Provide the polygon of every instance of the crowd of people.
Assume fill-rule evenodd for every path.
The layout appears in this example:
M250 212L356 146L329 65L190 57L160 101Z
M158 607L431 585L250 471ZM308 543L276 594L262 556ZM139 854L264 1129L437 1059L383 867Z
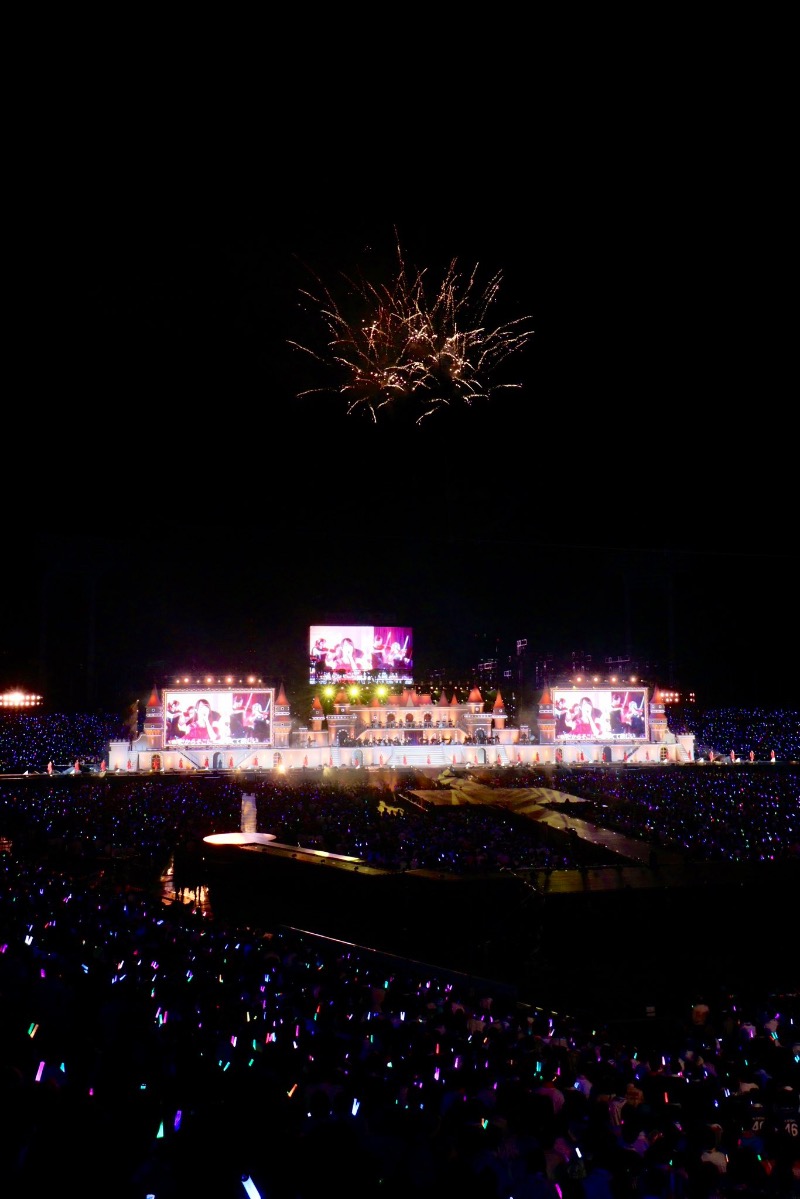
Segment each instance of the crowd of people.
M246 784L256 797L259 830L272 832L279 842L359 857L370 865L390 870L426 869L459 874L574 869L607 860L602 847L584 847L578 859L573 843L553 841L548 828L510 810L483 805L423 806L413 800L414 778L404 778L402 792L369 776L331 781L310 770L291 780L256 778ZM702 767L605 769L603 767L522 768L480 776L487 786L552 789L582 800L575 812L582 820L623 833L653 847L682 851L689 860L748 862L800 861L800 767L783 767L780 771ZM163 867L178 847L212 833L236 831L240 827L242 783L225 777L127 776L73 778L67 792L60 780L33 779L28 792L11 780L0 781L0 833L31 852L90 860L134 854L140 861ZM428 789L437 784L421 777L416 784Z
M131 732L128 722L113 713L79 714L40 713L33 711L20 714L0 712L0 774L43 770L48 762L70 764L77 760L98 764L107 756L109 740L130 740ZM691 734L695 737L697 756L707 755L709 748L719 759L731 756L747 760L752 752L755 760L769 760L773 754L778 761L800 761L800 712L791 709L739 708L704 709L684 705L668 709L669 730L674 734Z
M537 995L290 929L216 919L192 896L167 898L155 882L178 845L241 826L242 787L224 778L41 777L0 781L0 1080L4 1108L0 1192L11 1199L75 1190L85 1196L311 1199L336 1187L353 1196L486 1199L705 1199L744 1195L783 1197L800 1195L800 989L774 994L698 993L688 977L682 1019L622 1027L553 1010ZM318 844L395 870L432 863L439 871L474 872L548 864L555 871L575 866L569 838L558 852L501 807L416 805L410 777L400 794L378 777L333 782L312 771L290 781L254 781L259 828L290 844ZM551 786L582 797L581 819L609 819L642 840L670 839L703 859L764 853L767 826L779 845L797 836L798 771L741 765L607 769L586 767L496 773L497 786ZM102 750L72 741L66 760ZM36 759L58 756L50 738Z
M384 785L372 781L331 783L309 771L306 780L255 779L246 785L256 797L259 830L272 832L280 843L323 849L364 859L368 864L389 870L428 869L459 874L496 871L508 867L533 870L575 868L577 862L567 849L543 842L541 830L523 818L481 806L436 808L428 812ZM208 834L237 831L241 825L242 783L222 777L198 778L124 776L105 778L72 776L66 789L63 781L38 778L24 790L17 781L0 781L0 832L26 853L83 861L88 870L95 861L135 856L142 870L164 868L177 849Z
M778 774L768 768L739 770L733 777L725 764L719 767L666 770L654 774L643 768L614 772L588 766L570 771L562 789L582 800L580 818L649 842L654 846L682 851L691 861L772 862L790 860L800 862L800 767L786 767Z
M684 1021L668 1028L638 1029L628 1038L601 1025L591 1028L486 984L289 930L229 926L205 917L197 907L164 903L140 889L80 885L69 875L7 853L0 858L3 1145L0 1191L10 1198L58 1193L66 1182L84 1196L245 1196L244 1179L265 1199L312 1199L339 1184L354 1198L457 1195L470 1199L558 1199L797 1194L800 1186L800 995L764 996L764 1004L741 1008L732 995L688 996Z
M690 704L668 709L668 722L670 731L676 734L689 733L695 736L697 756L707 756L709 749L718 757L728 757L732 751L734 756L746 760L753 754L756 760L769 760L773 754L778 761L800 761L800 710L784 708L729 708L702 709Z
M133 732L124 719L112 713L77 713L71 714L34 711L20 713L0 712L0 773L22 773L26 771L43 771L49 762L65 765L72 764L77 760L87 763L99 763L107 757L109 741L130 741Z

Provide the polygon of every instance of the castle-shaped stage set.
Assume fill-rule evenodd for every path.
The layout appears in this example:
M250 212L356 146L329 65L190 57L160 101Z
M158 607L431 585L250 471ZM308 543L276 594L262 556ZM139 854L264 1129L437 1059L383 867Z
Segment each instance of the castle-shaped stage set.
M537 728L510 726L499 690L490 706L474 686L464 703L444 691L436 698L408 686L395 694L375 694L369 703L352 702L345 687L337 691L328 713L315 695L307 726L297 727L283 685L276 689L207 679L160 690L155 685L148 701L142 734L134 742L111 741L107 769L114 772L281 771L333 768L372 770L546 765L680 763L694 761L694 738L670 733L661 689L632 684L547 686L538 703Z

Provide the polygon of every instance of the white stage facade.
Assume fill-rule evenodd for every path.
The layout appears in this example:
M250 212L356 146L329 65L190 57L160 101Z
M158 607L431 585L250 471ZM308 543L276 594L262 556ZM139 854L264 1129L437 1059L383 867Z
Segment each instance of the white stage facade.
M307 726L297 728L283 687L224 686L207 681L151 692L142 733L135 741L109 743L108 772L284 772L309 769L394 770L597 764L601 765L686 763L694 760L694 737L673 735L668 728L664 703L658 688L612 683L600 687L572 684L544 688L538 707L537 729L509 726L500 692L489 707L476 687L463 703L443 692L437 699L408 687L365 704L352 702L344 688L338 691L327 713L315 696Z

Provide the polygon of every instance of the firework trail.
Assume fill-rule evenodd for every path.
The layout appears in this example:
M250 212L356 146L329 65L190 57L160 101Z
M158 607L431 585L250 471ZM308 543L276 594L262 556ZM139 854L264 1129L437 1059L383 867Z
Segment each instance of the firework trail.
M397 275L389 285L377 286L360 277L340 276L346 285L346 296L339 302L318 278L319 293L300 290L321 316L327 340L320 352L292 340L289 344L326 366L338 382L298 393L298 398L320 393L338 395L346 401L348 415L363 413L376 422L382 409L405 408L414 415L417 425L440 410L490 399L501 389L519 388L522 384L497 382L496 375L503 363L523 348L534 334L527 317L491 328L487 323L488 313L496 301L502 277L498 272L482 290L477 283L477 265L466 278L458 269L457 260L452 260L439 287L432 288L424 271L408 272L399 243Z

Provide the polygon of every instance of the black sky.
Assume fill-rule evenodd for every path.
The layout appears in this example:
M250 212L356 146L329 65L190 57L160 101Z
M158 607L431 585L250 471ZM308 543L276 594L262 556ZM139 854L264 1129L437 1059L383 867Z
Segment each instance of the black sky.
M390 172L329 157L298 166L285 152L255 186L209 168L185 178L142 155L98 162L62 154L52 189L19 194L19 219L7 236L13 311L8 327L3 637L0 646L0 686L46 683L51 693L79 706L87 696L112 706L149 691L155 677L186 665L254 668L268 676L291 677L309 625L337 614L411 624L420 662L475 661L522 636L543 652L631 653L658 665L659 674L716 703L792 701L795 692L797 523L790 497L798 459L788 408L795 373L790 354L781 187L775 171L752 150L747 178L721 146L679 137L665 125L645 144L589 138L571 150L486 159L466 187L445 170L407 173L401 189ZM334 288L355 272L380 286L396 271L398 242L406 263L438 280L453 259L485 281L500 272L496 321L530 317L535 336L504 372L523 386L481 406L441 413L418 426L398 411L377 422L347 414L337 395L296 398L305 386L330 380L288 344L315 336L300 293L315 276Z

